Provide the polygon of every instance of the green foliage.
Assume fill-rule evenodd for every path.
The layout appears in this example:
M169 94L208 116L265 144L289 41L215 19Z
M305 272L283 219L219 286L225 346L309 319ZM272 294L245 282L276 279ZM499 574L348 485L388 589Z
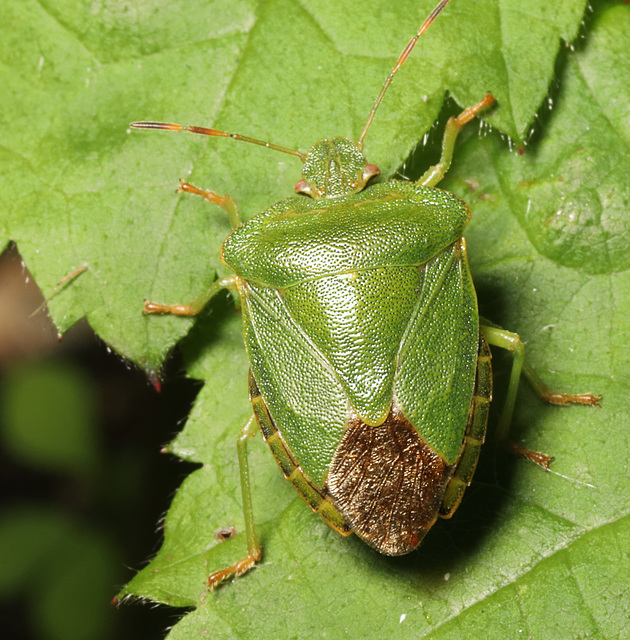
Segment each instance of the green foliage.
M4 427L1 438L6 451L16 459L26 464L52 471L90 475L96 471L96 446L92 421L93 413L91 389L79 371L57 365L33 365L29 363L11 372L0 394L0 421Z
M108 604L110 598L112 581L117 579L116 553L111 540L100 532L48 507L32 505L5 510L0 521L0 558L3 568L0 584L0 595L14 597L21 592L27 597L30 628L43 640L100 640L112 637L116 621ZM11 621L5 621L10 633Z
M113 635L116 622L108 602L111 597L112 582L118 580L118 557L110 533L71 513L70 504L90 501L95 494L90 489L110 477L99 464L94 440L94 390L79 370L63 362L42 364L29 362L7 373L0 391L0 443L9 465L8 477L15 477L13 468L16 463L33 469L44 488L48 503L32 499L4 508L0 517L0 599L13 602L22 596L28 613L28 628L43 640L103 640ZM63 479L66 484L66 502L60 507L53 490ZM10 635L15 621L8 620L3 623ZM29 496L28 488L21 495Z
M447 638L454 637L615 638L628 636L630 505L628 389L629 283L627 272L630 77L626 41L630 28L630 6L601 2L580 27L585 1L534 2L453 0L398 75L366 140L366 156L387 174L397 168L439 113L446 90L461 108L492 92L500 106L485 118L495 130L481 138L470 124L443 187L465 198L474 214L466 237L483 315L524 337L532 365L557 390L602 393L603 409L545 407L524 387L518 401L514 427L526 446L556 455L551 474L486 446L475 481L452 522L439 522L416 554L396 559L382 557L355 539L340 539L299 500L259 441L251 446L254 500L265 555L258 569L211 594L203 587L206 575L244 555L244 535L219 545L211 534L230 523L243 530L234 437L249 411L240 318L226 297L215 302L184 343L189 375L206 381L185 428L170 450L204 465L183 483L167 516L164 547L122 592L174 605L196 607L170 633L172 639L208 633L213 637L328 637ZM131 120L160 119L225 128L304 150L324 135L358 135L375 96L404 43L431 9L432 1L387 3L266 1L106 4L68 0L54 3L13 2L3 16L0 50L3 68L0 234L14 241L46 295L53 294L58 279L84 265L88 269L58 288L49 305L53 321L62 331L84 316L108 344L147 370L153 370L193 323L180 318L143 318L141 301L188 302L208 286L219 267L218 250L230 227L222 212L195 198L175 194L178 177L235 197L247 218L289 193L300 172L297 159L229 141L125 130ZM503 362L497 357L497 404L501 403Z

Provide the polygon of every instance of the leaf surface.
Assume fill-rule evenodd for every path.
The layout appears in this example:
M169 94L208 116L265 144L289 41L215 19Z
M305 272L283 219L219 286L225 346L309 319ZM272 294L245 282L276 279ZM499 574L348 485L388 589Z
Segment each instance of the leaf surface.
M214 638L283 637L492 638L627 637L630 515L628 356L630 282L627 273L630 70L625 39L630 29L630 6L600 2L577 40L585 2L453 1L425 35L392 86L366 140L366 156L388 175L401 163L439 114L445 90L463 108L492 91L500 106L485 117L495 131L481 138L470 124L458 144L454 166L441 186L465 198L474 214L466 237L482 315L523 336L531 363L555 390L602 393L602 409L546 407L524 385L513 422L519 442L555 455L551 474L485 446L474 482L452 521L439 521L418 552L401 558L384 558L353 537L343 540L308 510L279 472L260 440L250 445L256 516L265 555L258 569L211 594L203 586L207 574L240 558L246 548L243 534L218 545L212 533L230 524L243 531L235 438L249 411L240 319L228 297L219 297L197 322L184 344L189 375L206 381L185 429L171 446L172 452L203 465L184 482L167 517L164 545L156 557L122 592L193 609L169 634L172 639L208 633ZM69 1L13 4L4 16L0 44L4 78L0 232L14 241L47 296L61 277L87 266L59 288L49 304L52 318L62 331L86 314L95 332L127 358L152 371L193 323L180 318L143 318L141 301L189 302L221 271L217 251L230 226L220 210L174 191L179 177L236 197L246 218L289 193L300 172L295 159L231 141L125 130L131 120L161 119L228 129L304 150L324 135L358 136L373 100L404 43L429 12L431 3L290 2L286 0L194 3L98 4ZM502 402L509 359L495 353L496 405ZM411 176L413 162L401 170Z

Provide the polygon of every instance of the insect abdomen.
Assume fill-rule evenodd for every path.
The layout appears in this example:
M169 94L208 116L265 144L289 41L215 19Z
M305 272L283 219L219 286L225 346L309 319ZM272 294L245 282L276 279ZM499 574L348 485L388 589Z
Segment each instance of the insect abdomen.
M480 333L475 389L471 403L469 418L461 455L450 481L445 492L439 515L444 518L449 518L453 515L460 503L466 488L469 486L476 468L482 446L485 440L489 409L492 396L492 382L491 355L487 342Z

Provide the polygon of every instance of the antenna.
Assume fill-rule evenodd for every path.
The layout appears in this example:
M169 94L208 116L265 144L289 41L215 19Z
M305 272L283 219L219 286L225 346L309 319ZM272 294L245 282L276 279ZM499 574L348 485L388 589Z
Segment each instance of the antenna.
M299 157L304 163L306 156L304 153L278 145L238 134L209 128L194 126L187 126L178 124L148 121L133 122L129 126L133 128L142 129L158 129L178 131L187 131L192 133L218 137L226 137L262 146L271 149Z
M450 0L441 0L441 2L436 6L415 35L409 42L403 51L383 85L381 90L370 112L366 123L356 144L361 152L363 148L363 141L373 121L376 112L387 90L391 84L395 75L404 63L415 46L418 39L428 28L436 17L438 16Z

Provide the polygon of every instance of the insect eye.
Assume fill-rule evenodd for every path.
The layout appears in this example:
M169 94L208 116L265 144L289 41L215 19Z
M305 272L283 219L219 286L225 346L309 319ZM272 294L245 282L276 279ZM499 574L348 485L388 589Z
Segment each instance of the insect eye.
M302 194L310 197L315 199L318 195L318 190L305 180L301 178L295 185L294 189L297 194Z
M380 175L380 171L377 165L371 164L366 164L363 169L362 174L362 180L365 185L371 179Z

